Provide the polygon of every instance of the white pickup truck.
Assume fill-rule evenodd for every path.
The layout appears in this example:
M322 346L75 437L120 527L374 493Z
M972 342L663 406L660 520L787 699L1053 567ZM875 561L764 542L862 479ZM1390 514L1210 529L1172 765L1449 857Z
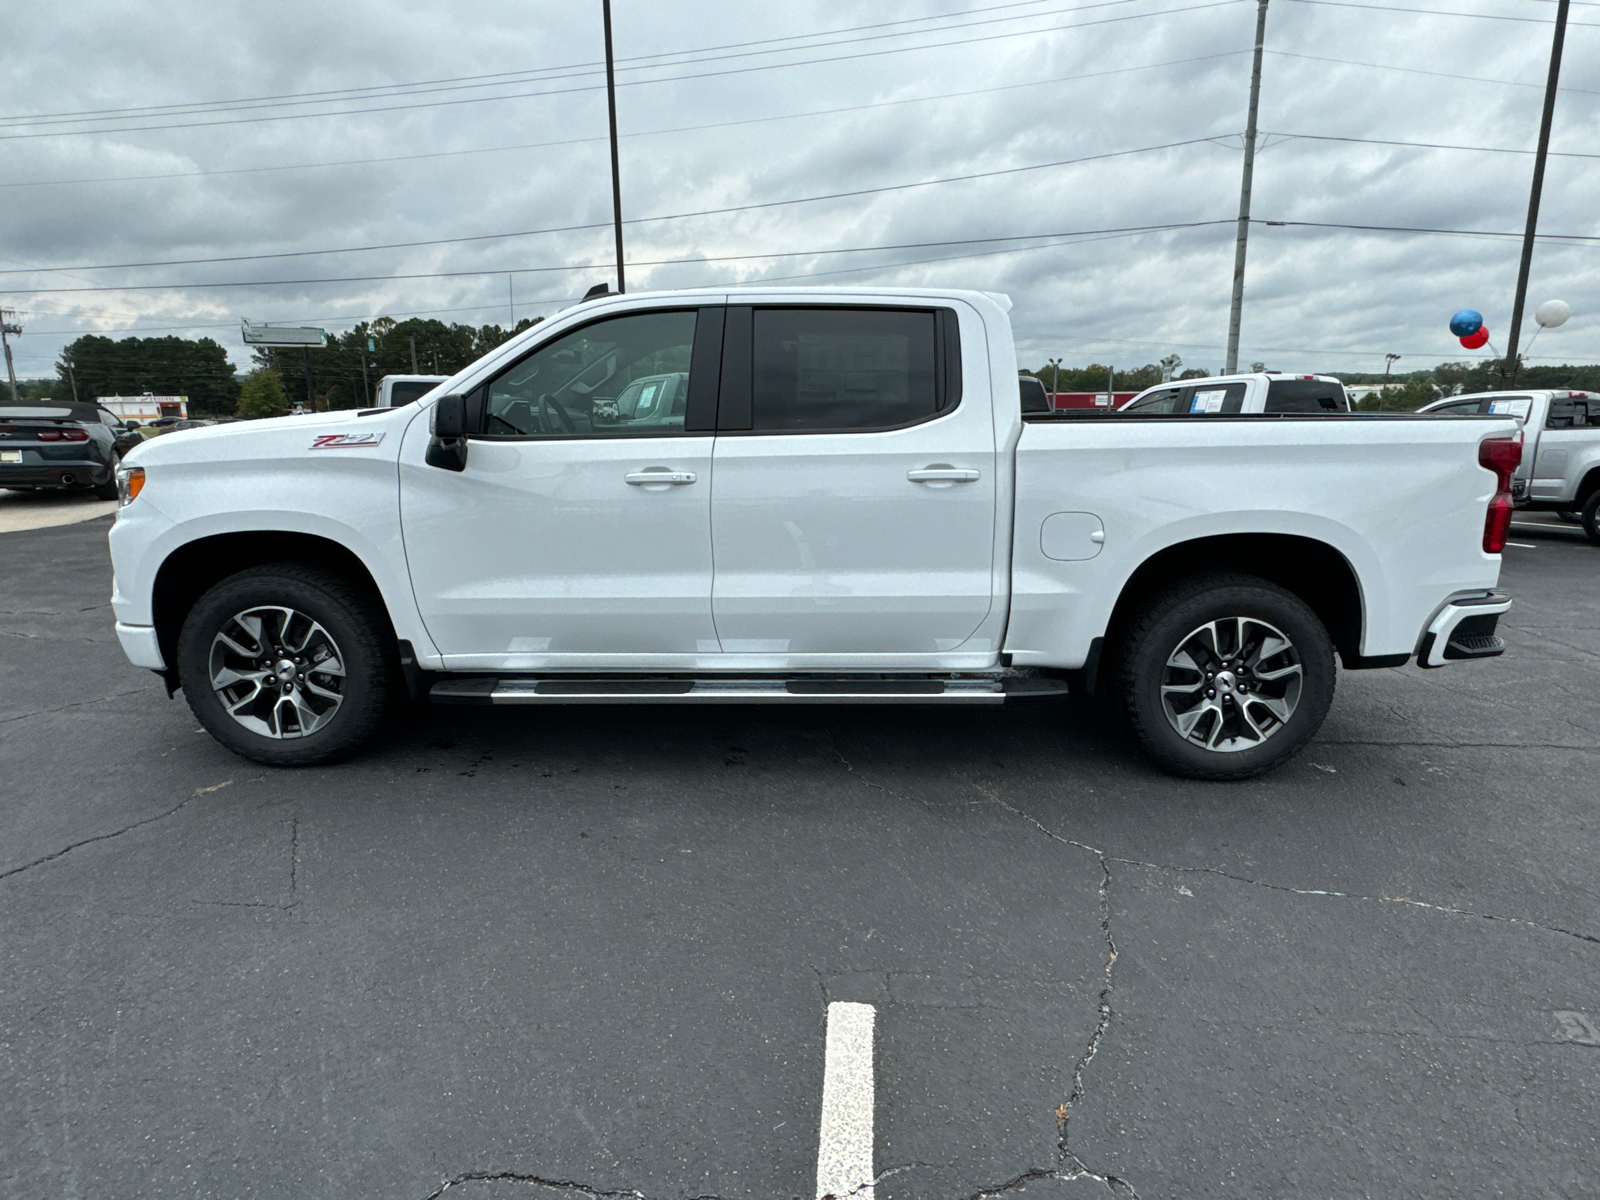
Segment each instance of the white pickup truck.
M1504 415L1516 419L1525 430L1524 455L1511 484L1517 508L1557 512L1570 519L1580 519L1590 540L1600 546L1600 394L1566 389L1553 390L1503 391L1454 396L1423 407L1420 412L1456 416Z
M976 291L789 289L632 294L585 302L507 342L412 406L233 424L142 444L120 470L123 504L110 534L117 633L129 658L182 688L199 721L226 746L259 762L302 765L350 752L368 738L403 692L446 704L859 703L994 704L1079 688L1116 697L1148 753L1165 769L1199 778L1242 778L1282 762L1312 738L1333 701L1336 667L1438 666L1502 652L1494 626L1512 601L1496 589L1521 432L1510 417L1225 415L1203 421L1097 412L1022 414L1007 298Z
M1315 414L1352 411L1344 384L1334 376L1264 372L1172 381L1147 388L1121 406L1121 411L1156 415Z

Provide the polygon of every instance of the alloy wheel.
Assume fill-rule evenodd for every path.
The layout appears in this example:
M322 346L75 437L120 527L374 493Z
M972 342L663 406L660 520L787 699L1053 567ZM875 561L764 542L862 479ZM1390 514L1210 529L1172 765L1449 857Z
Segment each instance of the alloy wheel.
M1207 750L1228 753L1253 749L1284 729L1298 706L1304 680L1301 658L1291 640L1273 625L1255 618L1238 616L1209 621L1182 638L1165 662L1160 689L1163 710L1173 729L1186 741Z
M335 640L319 622L290 607L262 606L240 611L224 622L213 639L208 662L211 685L226 712L240 725L257 734L275 739L302 738L328 725L343 704L346 675L343 656Z

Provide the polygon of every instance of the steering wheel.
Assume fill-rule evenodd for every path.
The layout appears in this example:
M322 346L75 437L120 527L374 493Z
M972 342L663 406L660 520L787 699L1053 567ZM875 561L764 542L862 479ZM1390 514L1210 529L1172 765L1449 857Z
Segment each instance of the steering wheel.
M561 403L547 393L541 394L538 404L541 428L547 431L552 431L556 423L551 418L552 414L559 419L559 423L564 432L571 434L577 433L575 424Z

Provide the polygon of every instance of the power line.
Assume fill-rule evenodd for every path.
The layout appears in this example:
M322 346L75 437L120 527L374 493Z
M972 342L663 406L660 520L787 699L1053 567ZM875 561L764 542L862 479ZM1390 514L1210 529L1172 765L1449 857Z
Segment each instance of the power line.
M1402 147L1519 155L1535 155L1535 150L1522 149L1394 140L1345 136L1292 133L1276 131L1265 135L1288 139L1337 142ZM1582 159L1600 159L1600 153L1589 153L1548 151L1549 156Z
M1401 12L1425 15L1494 20L1550 26L1554 22L1542 18L1505 15L1403 7L1399 6L1359 3L1354 0L1290 0L1294 3L1361 9L1385 12ZM1570 25L1595 25L1597 23L1569 22Z
M1520 239L1524 236L1522 232L1517 232L1363 224L1300 221L1258 220L1254 223L1274 226L1316 228L1340 230L1461 236L1498 239L1512 238ZM1600 243L1600 235L1555 234L1541 233L1536 236L1541 241Z
M404 89L427 89L446 84L466 84L486 87L504 83L527 82L534 76L557 71L588 70L591 74L604 66L603 59L501 72L316 91L130 107L0 116L0 124L27 124L58 119L151 115L196 115L178 110L229 111L224 106L274 102L305 103L344 99L377 98L362 93L391 92L396 95L417 94ZM619 58L619 68L628 69L627 64L645 64L648 60L708 54L714 51L766 46L897 26L945 20L981 13L1036 6L1049 0L1021 0L1017 3L985 6L964 12L902 19L800 34ZM1040 17L1067 12L1130 3L1134 0L1100 0L1094 3L978 22L965 22L952 27ZM931 29L907 31L896 36L942 31ZM815 47L786 47L790 50Z
M1233 57L1249 52L1248 48L1190 57L983 88L851 105L842 107L662 129L621 133L624 138L648 137L824 116L849 114L867 110L990 94L1060 83L1068 83ZM62 180L24 181L0 181L0 189L182 179L282 171L361 166L557 147L607 141L605 135L534 143L314 163L286 164L200 171Z
M971 46L978 43L1061 31L1231 6L1247 0L1206 0L1206 2L1146 13L1139 13L1053 26L1040 29L962 38L954 41L891 48L782 63L774 63L653 79L623 81L619 87L679 82L890 55L930 49ZM0 135L0 141L198 128L222 127L243 124L405 111L603 90L603 84L570 88L379 107L311 113L296 113L215 121L115 127Z
M381 282L404 280L476 277L489 275L567 273L608 269L612 264L602 262L528 268L456 271L290 280L266 280L31 289L7 289L8 295L86 293L270 286L299 286L328 283ZM881 252L887 250L980 244L998 241L1013 241L1060 237L1075 237L1093 234L1152 232L1202 227L1216 222L1205 221L1126 227L1117 229L1050 233L887 245L819 249L740 255L711 256L635 262L641 267L748 261L779 258L814 257L835 254Z
M950 177L834 193L683 213L631 218L623 223L628 225L694 218L892 192L1067 166L1206 143L1213 138L1196 138L1172 143ZM180 265L206 265L219 263L316 256L327 254L415 248L608 228L610 221L577 225L397 243L266 254L81 266L0 270L0 274L48 273ZM61 290L125 290L114 288L84 289L30 289L28 294ZM418 278L435 276L386 276L374 278ZM525 268L514 273L560 268ZM16 289L7 289L9 294L24 294ZM458 274L481 274L486 272L462 272ZM208 284L195 286L233 286Z
M1456 81L1485 83L1542 89L1545 84L1533 82L1464 75L1457 72L1442 72L1391 64L1375 63L1269 49L1264 52L1270 55L1343 65L1355 66L1448 79ZM1600 90L1580 88L1562 84L1558 91L1565 93L1600 95Z

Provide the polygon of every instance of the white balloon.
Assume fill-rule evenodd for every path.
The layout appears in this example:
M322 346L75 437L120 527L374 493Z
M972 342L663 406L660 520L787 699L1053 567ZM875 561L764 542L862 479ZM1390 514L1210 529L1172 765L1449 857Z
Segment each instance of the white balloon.
M1536 311L1535 317L1539 326L1547 328L1559 327L1567 321L1571 314L1570 306L1566 302L1559 300L1549 300L1540 305Z

